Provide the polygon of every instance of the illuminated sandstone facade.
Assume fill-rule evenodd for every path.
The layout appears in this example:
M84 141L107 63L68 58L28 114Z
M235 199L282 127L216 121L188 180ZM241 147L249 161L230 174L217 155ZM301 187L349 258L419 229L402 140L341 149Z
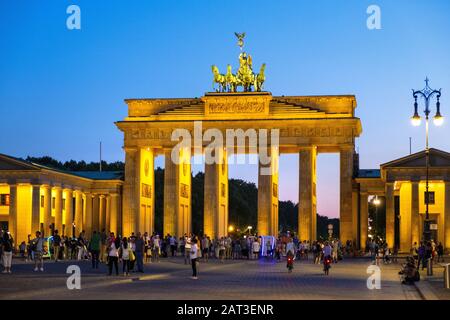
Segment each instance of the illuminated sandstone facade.
M355 116L356 101L354 96L273 96L268 92L247 92L243 93L207 93L202 98L170 99L127 99L128 116L115 124L124 132L124 146L126 162L123 205L123 233L128 234L137 230L150 230L154 220L154 199L153 170L154 156L165 155L164 206L164 232L180 236L191 231L191 156L202 154L209 142L201 141L202 145L179 149L182 163L174 164L170 156L178 140L171 140L174 129L185 129L194 137L195 122L201 122L200 136L212 128L220 130L225 138L227 130L234 129L248 130L279 129L279 146L257 144L257 148L265 147L272 160L269 165L259 165L258 188L258 217L257 232L264 235L278 235L278 155L285 153L299 153L299 235L301 239L311 240L316 238L316 165L317 153L340 153L340 230L342 239L356 240L358 228L353 196L354 141L362 132L360 119ZM204 234L214 237L227 235L228 219L228 156L240 150L227 148L222 149L219 163L205 164ZM244 153L253 153L253 149L245 142ZM271 171L271 175L262 175L261 171L266 166ZM149 192L147 197L142 194L145 187ZM141 169L148 166L148 171Z
M362 170L355 180L358 187L359 203L359 231L360 247L365 248L368 237L368 196L376 196L381 197L381 201L385 201L386 209L386 241L391 248L397 246L400 252L409 253L414 244L420 242L423 238L423 227L425 212L426 159L425 150L381 165L381 170ZM437 242L441 242L446 249L450 249L450 154L436 149L430 149L429 189L430 195L429 212L432 225L432 239Z
M27 239L28 235L33 236L37 230L43 231L46 237L51 235L52 229L57 230L62 234L69 236L78 236L83 229L89 238L93 230L111 230L117 233L121 223L122 173L110 172L63 172L0 154L0 220L2 227L9 230L14 237L16 246Z

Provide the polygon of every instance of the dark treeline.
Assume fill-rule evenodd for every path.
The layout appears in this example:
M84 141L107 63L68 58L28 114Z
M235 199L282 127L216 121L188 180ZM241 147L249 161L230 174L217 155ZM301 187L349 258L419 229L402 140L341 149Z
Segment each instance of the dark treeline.
M229 224L239 228L245 228L251 225L255 231L257 224L257 209L258 197L257 186L253 183L244 181L240 179L229 179ZM204 181L204 173L199 171L192 179L192 228L195 233L201 234L203 231ZM64 162L59 161L47 156L41 157L29 157L25 160L60 170L75 171L99 171L99 162L94 162L76 161L72 160ZM279 201L279 223L283 232L290 231L296 233L298 228L298 205L290 201ZM163 226L164 176L164 170L158 167L155 171L155 229L162 234ZM330 219L325 216L317 215L317 227L318 237L328 238L328 223L333 225L333 233L336 235L339 231L339 219ZM110 163L102 160L102 171L124 171L125 164L119 161Z
M27 161L36 163L45 166L60 170L69 171L99 171L100 167L100 162L90 162L70 160L71 161L61 162L48 156L38 157L32 157L28 156L25 160ZM109 163L105 161L102 161L102 171L124 171L125 165L123 162L119 161Z
M257 187L254 183L248 182L238 179L229 179L229 224L239 228L244 229L248 226L252 226L256 230L257 222L257 206L258 200L257 191ZM202 235L203 231L204 185L204 173L199 171L192 179L192 224L193 232ZM279 201L279 224L282 232L290 231L297 233L298 229L298 205L290 201ZM155 172L155 227L157 231L161 233L163 228L163 202L164 196L163 192L164 178L164 169L158 168ZM339 219L335 218L331 219L325 216L317 215L317 236L324 239L328 238L328 225L332 223L334 236L339 235Z

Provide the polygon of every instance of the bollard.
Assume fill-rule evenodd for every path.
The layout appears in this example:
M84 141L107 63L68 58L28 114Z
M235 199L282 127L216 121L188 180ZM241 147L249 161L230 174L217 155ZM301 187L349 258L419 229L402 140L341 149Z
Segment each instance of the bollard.
M444 288L449 289L450 289L450 263L443 265L444 269Z
M430 257L427 261L427 276L433 276L433 269L432 260Z

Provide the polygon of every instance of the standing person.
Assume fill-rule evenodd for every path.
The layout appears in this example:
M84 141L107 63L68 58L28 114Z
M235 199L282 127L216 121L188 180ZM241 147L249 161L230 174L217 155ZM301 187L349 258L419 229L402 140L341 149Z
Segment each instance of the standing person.
M198 250L197 243L197 239L194 238L191 245L190 253L190 257L192 268L193 273L192 275L192 279L198 280L197 273L197 258Z
M190 259L190 255L192 243L191 242L191 237L185 234L185 245L184 260L185 264L188 264L188 259Z
M416 261L418 258L418 248L419 248L416 241L415 243L414 241L413 247L411 249L411 253Z
M109 271L108 275L111 276L112 274L112 269L114 264L116 275L118 275L118 251L120 247L120 241L119 237L114 239L113 238L107 250L108 252L108 267Z
M151 256L150 247L150 238L148 234L148 232L145 232L143 237L144 243L144 245L145 263L148 263Z
M3 233L2 242L1 240L2 256L4 269L2 273L7 273L11 274L12 253L13 245L13 240L11 236L9 231Z
M441 259L443 263L444 262L444 258L443 257L444 253L444 249L442 244L440 241L437 247L437 255L438 257L437 262L441 262Z
M207 235L204 235L202 239L202 245L201 245L203 249L203 259L206 263L208 261L209 255L209 250L210 246L209 237L208 239Z
M58 262L59 254L60 254L60 250L61 238L58 233L58 230L54 230L54 233L52 242L54 258L55 262Z
M99 258L100 262L105 263L106 261L106 255L107 237L106 230L103 228L101 233L100 236L101 245L100 246Z
M33 254L35 262L35 266L34 270L35 272L39 270L42 272L44 271L43 257L44 245L44 238L40 231L36 231L36 238L31 241L31 249L33 252Z
M337 242L333 241L332 244L332 259L333 263L338 263L338 246Z
M185 241L184 237L180 237L178 243L179 251L180 255L184 257L185 247Z
M152 244L153 248L153 255L152 253L153 261L155 262L159 262L160 246L160 240L159 235L155 235L153 238Z
M101 236L95 231L94 230L93 234L89 247L90 249L92 261L92 268L94 269L98 269L99 261L99 255L101 243Z
M137 235L137 237L135 241L135 258L137 266L138 272L143 273L144 273L143 262L144 253L145 249L145 245L144 240L140 232L138 232Z
M125 236L122 240L122 244L120 248L120 251L119 256L122 261L122 268L124 276L128 276L129 275L130 267L130 253L132 253L131 249L129 248L128 241L126 237Z
M221 262L222 262L223 264L226 253L226 241L224 237L222 237L219 242L219 257Z
M292 238L289 238L288 242L286 246L286 256L290 251L293 257L294 255L295 257L295 249L294 244Z
M77 260L81 260L83 259L85 254L84 250L85 246L85 242L84 233L85 235L84 229L80 234L77 240L77 247L78 251L77 256Z
M174 236L170 236L170 234L167 236L169 237L169 241L171 253L172 258L173 257L175 256L176 248L177 248L176 241L176 237Z
M418 260L417 269L421 268L420 267L421 262L422 264L422 271L425 267L425 263L424 261L425 253L425 247L423 243L422 241L418 249Z
M129 237L128 242L130 248L133 253L130 260L130 272L134 272L134 270L136 259L133 259L133 256L136 257L136 251L135 253L136 247L135 243L136 239L136 237L133 232L132 235Z
M27 247L25 241L22 241L22 242L19 247L20 253L22 259L25 259L26 247Z
M252 245L252 249L253 257L256 259L260 258L259 257L260 245L256 237L255 237L253 242Z

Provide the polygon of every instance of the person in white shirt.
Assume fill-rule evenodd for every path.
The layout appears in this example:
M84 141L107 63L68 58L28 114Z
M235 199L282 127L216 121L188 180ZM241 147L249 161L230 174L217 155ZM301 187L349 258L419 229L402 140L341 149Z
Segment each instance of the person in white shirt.
M119 238L115 238L114 240L113 238L109 246L108 257L108 262L109 274L107 275L112 275L112 271L113 265L114 264L116 275L118 275L118 261L120 244L120 240Z
M198 279L197 274L197 267L198 251L197 240L195 237L192 241L191 247L190 250L190 257L192 268L193 273L192 275L192 279Z
M188 264L188 260L191 250L191 236L189 236L185 235L185 247L184 260L185 264Z
M171 256L173 257L175 256L176 248L176 237L172 236L170 236L169 239L170 246L171 252Z
M255 238L252 244L252 250L254 258L257 259L259 258L260 244L257 239L258 238Z

